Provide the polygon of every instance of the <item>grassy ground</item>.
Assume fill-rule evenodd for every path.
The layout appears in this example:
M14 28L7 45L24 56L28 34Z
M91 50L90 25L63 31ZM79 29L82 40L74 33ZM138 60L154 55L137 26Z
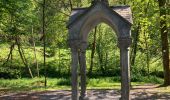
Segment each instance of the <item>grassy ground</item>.
M23 78L21 79L1 79L0 84L0 94L4 94L12 92L14 92L35 91L53 90L70 90L70 79L68 78L48 78L47 86L45 89L44 84L44 78L35 78L33 79ZM103 77L99 78L91 78L87 80L87 88L90 89L120 89L120 82L116 80L118 79L114 77L105 77L101 78ZM146 82L132 82L132 85L135 86L147 84L150 82L146 80L144 81ZM162 91L170 92L170 87L166 87L168 88L163 88L159 90ZM154 84L154 82L151 83ZM158 83L157 85L159 85Z

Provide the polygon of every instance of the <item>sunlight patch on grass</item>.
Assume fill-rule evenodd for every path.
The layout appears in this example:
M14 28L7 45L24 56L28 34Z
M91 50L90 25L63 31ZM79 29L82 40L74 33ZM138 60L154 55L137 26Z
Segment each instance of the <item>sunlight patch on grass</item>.
M156 89L158 92L166 93L170 93L170 86L166 86L168 87L160 87Z

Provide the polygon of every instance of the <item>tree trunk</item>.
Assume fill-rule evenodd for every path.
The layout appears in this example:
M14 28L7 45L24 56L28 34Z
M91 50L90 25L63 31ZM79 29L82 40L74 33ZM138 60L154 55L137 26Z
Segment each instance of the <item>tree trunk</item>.
M72 0L69 0L70 8L72 12L73 7Z
M136 35L135 33L135 38L133 44L134 42L133 49L133 54L131 62L131 65L134 66L136 57L137 49L138 42L139 38L140 24L139 24L137 28Z
M146 50L146 58L147 70L147 74L149 78L150 69L150 65L149 61L150 63L149 52L149 48L147 39L145 29L144 32L144 38Z
M168 31L166 21L166 6L165 8L166 4L166 0L158 0L160 12L160 30L161 34L162 46L162 52L163 60L164 76L164 85L170 85L170 73L169 58L169 54L168 39Z
M47 84L47 73L46 68L47 70L46 65L46 58L45 54L46 50L46 40L45 27L45 6L46 8L45 4L46 6L46 2L47 1L43 0L43 9L42 13L43 11L42 18L42 25L43 35L44 36L43 39L44 44L43 42L44 46L44 65L45 73L44 71L45 80L44 85L46 88Z
M59 47L59 50L58 54L59 52L58 56L59 54L58 59L59 57L58 62L59 63L58 70L59 74L61 75L61 54L60 49Z
M18 37L16 37L15 41L16 39L16 45L17 43L19 53L22 60L25 66L27 67L30 74L31 78L33 78L33 75L31 70L29 66L28 65L27 61L25 57L22 49L21 48L20 43L18 39Z
M11 63L10 67L13 63L13 52L11 52L11 58L10 56L11 61L9 62ZM14 50L14 47L13 48Z
M104 67L106 68L103 69L107 70L108 58L108 52L106 52L105 55L105 63Z
M95 27L94 38L92 45L91 59L90 67L89 71L89 75L92 75L93 66L94 62L92 61L94 61L94 57L96 46L96 39L97 27Z
M35 61L34 61L36 64L37 73L37 77L39 77L39 68L37 58L36 50L35 45L34 33L33 24L32 27L32 37L33 45L34 53L34 57Z
M15 46L14 42L10 47L10 51L6 60L3 64L3 67L7 62L8 64L8 62L11 56L11 60L12 58L12 52Z
M105 69L103 67L103 55L101 50L99 49L101 49L99 45L98 50L98 54L100 66L101 71L104 76L105 72Z
M105 74L105 71L103 67L103 51L101 47L101 45L102 35L100 31L99 32L99 36L98 45L96 46L96 50L98 55L100 67L100 69L103 75Z

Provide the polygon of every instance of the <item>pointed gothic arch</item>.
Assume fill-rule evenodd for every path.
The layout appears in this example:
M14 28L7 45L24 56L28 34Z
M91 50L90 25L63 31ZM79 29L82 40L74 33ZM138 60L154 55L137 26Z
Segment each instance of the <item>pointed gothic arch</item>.
M118 42L118 46L120 49L120 56L121 76L121 98L124 100L128 100L130 99L129 95L130 91L130 74L129 53L129 47L131 43L131 34L130 29L132 24L132 20L131 11L129 6L116 6L110 7L104 3L100 1L99 1L95 3L95 4L88 8L81 8L73 9L72 14L69 20L67 27L69 31L68 36L68 43L71 49L72 57L71 74L72 94L72 100L79 100L78 95L78 80L77 82L78 76L78 71L77 73L78 66L78 62L80 66L81 80L81 88L80 99L82 99L85 97L86 89L86 58L85 54L87 46L88 35L89 33L94 27L103 22L110 26L116 33L117 34Z

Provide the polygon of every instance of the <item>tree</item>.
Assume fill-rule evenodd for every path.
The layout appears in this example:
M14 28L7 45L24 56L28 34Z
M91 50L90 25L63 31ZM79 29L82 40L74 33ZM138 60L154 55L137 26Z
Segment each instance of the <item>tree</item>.
M166 20L166 0L158 0L160 12L160 30L161 34L162 46L162 57L163 61L164 75L164 85L170 85L170 73L169 58L169 54L168 39L168 32Z
M24 64L28 70L29 73L32 78L33 78L33 75L30 67L26 58L24 54L24 50L22 49L21 42L21 37L24 36L28 36L29 34L28 29L29 31L29 27L31 24L31 13L33 6L32 7L32 2L28 0L28 1L25 2L25 1L6 0L5 0L2 0L1 2L3 6L2 6L1 10L3 11L1 14L2 19L6 18L6 19L1 21L1 25L2 23L4 27L2 29L10 41L12 41L11 43L10 52L8 56L6 61L8 62L10 56L12 61L12 53L15 46L16 44L18 47L18 51L21 59Z
M42 10L43 8L42 13L43 11L42 16L42 23L43 37L43 48L44 52L43 50L44 54L44 65L45 73L44 71L45 76L44 74L45 78L45 84L44 84L46 88L47 84L47 74L46 61L46 39L45 26L45 12L46 2L47 1L43 0L43 4L41 5L43 5Z
M90 64L89 75L92 75L93 64L94 62L94 57L96 46L96 35L97 31L97 27L96 25L94 33L94 37L92 45L91 56L91 60Z

